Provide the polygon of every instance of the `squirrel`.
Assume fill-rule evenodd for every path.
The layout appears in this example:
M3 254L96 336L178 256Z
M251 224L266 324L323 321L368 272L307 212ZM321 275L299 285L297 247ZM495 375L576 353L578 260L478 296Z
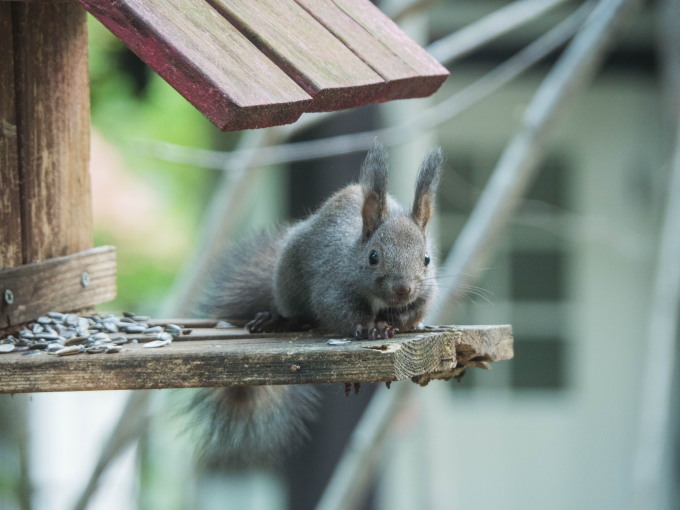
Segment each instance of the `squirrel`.
M226 320L253 333L291 331L313 328L332 333L363 339L391 338L399 330L420 329L429 304L436 293L435 262L427 226L432 215L444 157L441 148L433 149L423 161L417 177L413 204L410 210L403 209L387 192L388 156L385 147L374 141L360 170L359 183L346 186L327 199L316 212L301 221L255 235L236 246L215 262L193 314ZM202 390L193 403L205 425L200 456L209 466L266 463L304 436L305 422L314 406L314 391L306 386L263 386L259 387L236 387Z

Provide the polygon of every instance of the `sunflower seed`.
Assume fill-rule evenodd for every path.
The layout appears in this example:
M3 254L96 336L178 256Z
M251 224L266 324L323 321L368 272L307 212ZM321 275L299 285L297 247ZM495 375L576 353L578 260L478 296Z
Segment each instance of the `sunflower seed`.
M83 346L71 346L69 347L65 347L61 349L56 351L55 354L58 356L65 356L79 354L85 351L85 347Z
M0 353L9 353L14 351L16 347L15 344L11 344L7 343L9 344L0 344Z
M157 334L156 337L158 340L172 342L173 338L172 335L166 332L161 332Z
M346 345L350 343L351 343L351 341L346 339L329 339L327 342L328 345Z
M142 346L145 348L157 348L165 346L171 343L171 341L165 340L157 340L146 343Z
M182 327L178 325L174 324L166 324L165 327L165 331L169 333L174 336L178 336L181 335L182 331Z

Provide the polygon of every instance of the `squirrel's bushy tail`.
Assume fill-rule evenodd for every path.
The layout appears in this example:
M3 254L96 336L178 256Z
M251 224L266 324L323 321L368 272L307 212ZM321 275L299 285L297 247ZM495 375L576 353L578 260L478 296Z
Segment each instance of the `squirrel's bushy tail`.
M197 434L197 457L202 466L212 470L251 467L264 467L276 465L289 450L307 437L306 421L313 417L317 394L313 387L305 386L237 386L231 387L198 390L190 404L193 415L192 432Z
M200 294L189 312L190 316L223 319L240 326L253 319L256 314L263 311L270 311L275 309L273 293L272 269L276 262L281 242L286 230L282 229L264 231L251 236L236 244L212 262L208 271L203 275Z
M261 467L275 465L288 450L306 437L305 420L312 417L316 394L313 388L306 386L236 386L196 390L191 401L182 406L183 412L189 412L188 431L197 444L197 457L199 464L208 469L230 469L246 467ZM255 317L258 312L275 310L273 291L273 269L286 228L262 232L244 239L214 261L203 277L200 292L188 313L193 317L224 319L240 327Z

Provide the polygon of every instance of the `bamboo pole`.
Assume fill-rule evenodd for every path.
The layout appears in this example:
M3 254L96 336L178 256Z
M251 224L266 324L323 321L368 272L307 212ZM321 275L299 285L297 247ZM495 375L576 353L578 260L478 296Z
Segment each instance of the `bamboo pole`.
M680 0L665 0L658 5L659 44L669 117L675 136L669 179L666 209L661 230L647 332L647 345L642 374L642 387L637 441L634 454L630 503L630 509L640 510L654 508L670 510L673 506L673 483L669 452L674 451L671 430L671 411L674 399L674 369L678 354L677 347L680 329L680 234L680 100L677 95L680 77Z
M548 11L566 2L568 0L518 0L495 11L476 22L470 24L454 33L431 44L428 48L428 52L436 59L441 62L452 61L462 58L487 43L539 17Z

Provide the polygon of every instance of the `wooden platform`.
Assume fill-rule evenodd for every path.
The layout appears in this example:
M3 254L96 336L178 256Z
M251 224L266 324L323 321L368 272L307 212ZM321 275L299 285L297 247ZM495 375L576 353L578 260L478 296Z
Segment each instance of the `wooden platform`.
M240 385L375 382L411 379L425 385L430 379L457 377L469 366L486 368L488 363L513 358L512 328L508 325L494 326L454 326L401 334L390 340L361 341L319 336L312 333L281 335L251 335L243 329L232 327L216 329L214 321L173 319L149 321L149 325L160 325L170 322L190 328L168 345L158 348L145 348L143 343L154 340L153 336L126 334L126 338L138 340L138 344L124 344L120 352L113 354L82 354L62 357L45 353L29 355L19 352L0 354L0 392L5 393L205 387Z

